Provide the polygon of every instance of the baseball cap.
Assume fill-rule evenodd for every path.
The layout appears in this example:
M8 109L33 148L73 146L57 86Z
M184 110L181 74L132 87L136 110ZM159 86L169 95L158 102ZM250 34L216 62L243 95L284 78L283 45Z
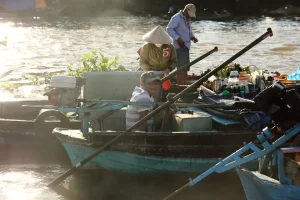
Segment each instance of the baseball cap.
M196 8L194 4L187 4L185 7L186 11L187 10L190 17L196 17L195 12L196 14Z
M141 75L140 80L142 83L146 83L146 84L150 83L155 80L160 81L160 78L155 74L156 73L152 71L149 71L145 72Z

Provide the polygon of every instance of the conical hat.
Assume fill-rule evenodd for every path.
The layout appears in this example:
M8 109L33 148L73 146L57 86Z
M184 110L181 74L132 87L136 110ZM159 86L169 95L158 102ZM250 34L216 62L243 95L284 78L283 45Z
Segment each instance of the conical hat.
M154 29L147 33L143 36L143 40L149 43L160 44L168 44L172 43L172 39L171 38L165 30L159 25L160 26L155 27Z

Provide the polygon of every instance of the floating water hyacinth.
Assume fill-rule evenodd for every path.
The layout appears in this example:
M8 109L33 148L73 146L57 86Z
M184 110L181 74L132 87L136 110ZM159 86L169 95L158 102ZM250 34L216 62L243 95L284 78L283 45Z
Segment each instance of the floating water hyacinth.
M0 45L7 46L8 36L5 36L3 40L0 40Z

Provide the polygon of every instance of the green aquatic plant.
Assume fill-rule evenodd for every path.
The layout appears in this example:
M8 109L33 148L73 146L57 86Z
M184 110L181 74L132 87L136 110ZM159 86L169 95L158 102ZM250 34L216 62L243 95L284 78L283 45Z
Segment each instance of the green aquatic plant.
M72 66L67 66L67 75L70 76L82 76L86 72L101 72L122 71L128 71L123 65L119 64L120 57L116 56L114 59L110 59L103 54L102 52L93 51L90 53L82 55L81 61L82 61L83 66L75 69L74 70Z
M44 74L32 75L22 75L22 79L24 80L28 80L33 85L41 85L45 84L46 85L50 84L51 79L53 76L60 75L56 73L42 73Z
M5 36L3 40L0 40L0 45L7 46L8 38L8 36Z
M232 63L234 64L231 64L227 66L226 66L222 69L217 72L216 72L215 76L223 78L227 78L230 74L231 71L238 71L239 73L243 71L248 73L252 73L250 72L250 68L249 66L243 67L241 67L241 65L236 63Z
M11 83L2 83L0 86L0 87L3 91L12 92L13 92L18 89L19 86L15 84Z
M28 80L32 85L41 85L45 84L46 86L49 85L52 77L58 75L63 75L81 77L86 72L102 72L123 71L128 71L123 65L119 64L120 57L118 56L112 59L110 59L103 54L102 52L93 51L90 53L82 55L81 62L82 60L82 66L77 68L73 68L70 64L67 68L65 74L63 73L46 73L35 75L22 75L22 79L24 80Z

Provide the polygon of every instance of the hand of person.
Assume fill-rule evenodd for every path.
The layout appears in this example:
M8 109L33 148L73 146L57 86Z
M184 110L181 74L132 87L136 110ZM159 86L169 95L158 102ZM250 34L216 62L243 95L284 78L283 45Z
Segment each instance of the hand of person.
M180 46L184 46L184 43L180 37L177 39L178 46L179 45Z
M169 75L170 71L170 69L168 68L164 70L164 74L165 76Z
M198 39L194 37L190 39L195 43L199 42L198 41Z

